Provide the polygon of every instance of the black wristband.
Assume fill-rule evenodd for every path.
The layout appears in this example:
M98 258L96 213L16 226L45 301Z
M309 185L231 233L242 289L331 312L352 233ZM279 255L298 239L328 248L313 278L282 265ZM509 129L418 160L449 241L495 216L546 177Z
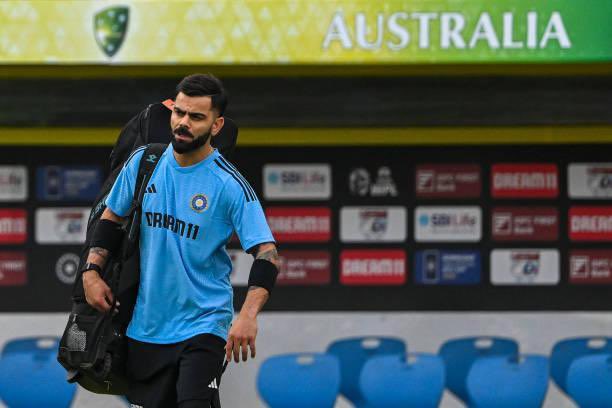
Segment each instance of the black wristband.
M278 268L270 261L263 259L256 259L253 264L250 271L248 283L248 286L256 286L265 288L270 295L275 284L278 273Z
M116 253L120 246L123 240L124 232L121 225L113 221L106 219L101 219L96 226L93 235L90 245L90 247L99 247L107 250L112 253Z
M92 270L96 271L100 276L101 276L103 272L102 268L98 265L90 262L87 262L80 271L81 274L87 271Z

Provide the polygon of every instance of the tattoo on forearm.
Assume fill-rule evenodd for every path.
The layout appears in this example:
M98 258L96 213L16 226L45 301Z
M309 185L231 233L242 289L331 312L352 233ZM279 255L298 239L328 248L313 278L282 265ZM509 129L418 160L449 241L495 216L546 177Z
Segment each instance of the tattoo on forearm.
M276 248L272 248L267 250L266 250L257 254L256 259L263 259L271 262L276 264L279 260L278 252L277 252Z
M109 251L103 248L99 247L92 247L91 249L90 247L89 255L92 255L97 256L105 260L107 259L109 255Z

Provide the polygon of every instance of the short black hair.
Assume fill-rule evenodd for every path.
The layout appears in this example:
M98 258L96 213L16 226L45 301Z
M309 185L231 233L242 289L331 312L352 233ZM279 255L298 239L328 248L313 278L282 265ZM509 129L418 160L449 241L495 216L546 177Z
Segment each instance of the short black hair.
M212 109L217 111L219 116L223 116L228 102L228 97L221 81L211 74L192 74L182 79L176 88L177 94L181 92L186 95L191 97L200 96L211 96L211 101Z

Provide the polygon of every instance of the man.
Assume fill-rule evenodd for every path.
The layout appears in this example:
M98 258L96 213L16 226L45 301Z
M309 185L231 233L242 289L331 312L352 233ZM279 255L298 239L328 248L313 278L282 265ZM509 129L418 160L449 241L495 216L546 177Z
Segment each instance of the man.
M277 275L278 257L273 238L254 190L233 166L211 147L210 140L222 129L227 98L221 82L213 76L197 74L184 78L177 87L177 94L170 122L174 138L160 159L147 187L143 200L140 242L141 275L138 296L128 331L128 374L130 378L129 400L134 407L209 408L218 395L218 383L224 360L244 361L256 355L257 315L267 300ZM140 148L128 159L106 201L107 207L95 232L84 273L83 280L87 303L101 311L110 311L114 295L99 274L110 254L117 250L123 237L120 226L128 212L132 201L138 167L145 148ZM244 249L256 256L251 272L247 297L239 315L232 325L233 309L232 288L230 282L231 261L224 247L235 230Z

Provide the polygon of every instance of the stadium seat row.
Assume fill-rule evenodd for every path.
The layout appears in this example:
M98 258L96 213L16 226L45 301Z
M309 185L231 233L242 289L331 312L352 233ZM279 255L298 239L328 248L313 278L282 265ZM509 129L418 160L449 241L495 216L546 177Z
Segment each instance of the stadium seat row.
M257 380L257 387L261 397L272 408L333 407L340 393L358 408L421 408L438 407L446 388L469 407L490 408L541 407L545 400L550 377L562 391L582 408L612 407L612 338L588 337L565 339L555 344L549 356L520 353L518 342L513 339L497 337L475 337L452 339L442 344L437 355L422 353L408 353L406 344L402 339L387 337L358 337L338 340L329 345L325 353L302 353L273 356L262 363Z

